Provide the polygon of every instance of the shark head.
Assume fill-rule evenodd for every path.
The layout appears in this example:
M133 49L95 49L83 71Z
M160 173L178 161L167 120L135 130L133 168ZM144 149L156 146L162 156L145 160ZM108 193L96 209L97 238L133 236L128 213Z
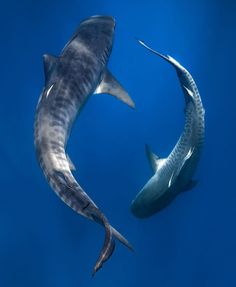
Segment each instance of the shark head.
M137 195L135 199L131 202L131 210L134 215L139 218L144 218L148 217L152 215L166 206L169 202L169 198L171 195L172 186L169 186L169 182L164 175L164 169L159 168L161 169L154 174Z
M112 48L113 43L113 39L115 27L115 21L113 17L109 16L101 16L93 16L86 19L81 22L78 29L75 32L71 39L66 45L63 51L70 49L77 49L79 46L79 49L85 49L89 52L87 53L91 53L95 56L100 57L105 52L107 57L109 56Z
M137 217L141 218L145 218L150 216L159 211L168 205L177 195L176 190L176 181L179 171L182 168L177 167L177 169L170 169L168 166L168 158L161 158L152 152L148 145L146 145L146 155L148 159L153 170L154 174L137 195L135 199L131 202L131 210L133 214Z
M154 174L137 195L135 199L131 202L131 210L133 214L137 217L141 218L145 218L150 216L166 207L177 195L179 193L183 191L189 190L196 185L196 181L189 179L186 180L185 178L181 177L182 171L184 171L186 167L194 152L195 148L191 147L184 158L180 160L173 165L170 162L168 158L163 159L153 153L146 144L146 154L149 161L154 172Z
M135 199L132 201L131 208L132 213L137 217L142 218L148 217L155 213L159 208L160 200L164 194L166 194L170 186L168 179L169 178L166 174L165 166L166 164L166 159L161 158L152 152L148 145L146 145L146 155L149 161L152 168L154 174L137 195Z

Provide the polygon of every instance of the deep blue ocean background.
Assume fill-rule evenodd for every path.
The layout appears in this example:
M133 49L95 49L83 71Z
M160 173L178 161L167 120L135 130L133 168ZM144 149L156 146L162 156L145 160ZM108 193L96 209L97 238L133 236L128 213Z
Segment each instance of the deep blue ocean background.
M236 1L199 0L193 1L155 0L137 1L100 1L84 0L58 1L6 0L0 2L1 60L1 93L0 116L1 142L0 169L1 189L0 212L0 287L68 287L72 286L95 287L136 287L149 286L172 287L231 287L236 286L236 230L235 148L236 98L235 91ZM92 280L91 273L103 243L104 231L101 227L79 216L64 204L49 187L36 161L33 140L33 127L35 108L44 83L42 57L44 53L58 55L83 18L99 14L113 15L117 21L114 46L108 67L130 94L137 105L134 111L109 95L92 96L81 113L73 129L68 145L68 152L77 168L75 175L85 190L94 200L116 228L134 245L135 253L130 252L119 243L112 257ZM174 68L136 43L135 37L141 38L158 51L172 55L191 72L199 88L206 112L206 138L204 151L195 177L200 183L191 191L182 194L165 210L146 220L134 218L129 209L131 201L152 174L144 149L144 144L148 143L156 153L164 157L170 152L182 132L184 121L184 100Z

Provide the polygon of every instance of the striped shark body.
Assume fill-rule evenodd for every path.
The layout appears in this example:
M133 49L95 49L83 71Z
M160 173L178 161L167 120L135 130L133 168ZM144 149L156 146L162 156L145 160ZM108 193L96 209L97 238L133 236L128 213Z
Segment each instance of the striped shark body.
M64 202L75 211L83 216L100 224L105 227L105 241L99 257L94 268L93 275L111 255L115 246L114 237L131 249L129 242L117 231L110 225L107 219L90 197L88 196L73 176L72 172L75 168L65 151L68 138L70 134L72 126L81 109L92 94L107 93L113 95L132 107L134 107L134 103L126 92L119 83L106 68L107 63L112 49L115 25L114 18L107 16L94 16L83 21L69 42L67 43L59 57L55 57L50 55L44 55L45 85L39 100L36 111L35 122L35 144L36 152L39 163L48 182L51 187Z
M204 139L204 116L205 112L202 103L201 98L196 85L190 73L173 58L169 56L165 56L148 47L144 42L139 41L145 48L169 62L175 69L183 91L186 105L185 110L185 122L184 129L179 139L174 148L167 158L162 158L154 154L146 144L146 153L152 167L154 174L137 195L135 199L132 201L131 208L132 213L137 217L142 218L148 217L161 210L171 203L180 192L189 190L196 185L196 181L192 180L195 171L198 163Z

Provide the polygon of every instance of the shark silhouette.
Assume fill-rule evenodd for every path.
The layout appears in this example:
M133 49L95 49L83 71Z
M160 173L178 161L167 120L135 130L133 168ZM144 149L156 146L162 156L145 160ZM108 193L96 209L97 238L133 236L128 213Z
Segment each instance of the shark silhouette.
M137 195L135 199L132 201L131 208L132 213L137 217L142 218L148 217L163 209L173 201L178 194L194 187L197 182L192 179L198 163L204 140L204 116L205 112L202 103L201 98L196 85L190 73L172 57L163 55L157 52L148 46L144 42L140 41L138 42L150 51L164 59L174 67L176 71L184 94L186 106L185 109L185 122L184 129L176 145L167 158L162 158L154 154L146 144L146 154L153 170L154 174Z

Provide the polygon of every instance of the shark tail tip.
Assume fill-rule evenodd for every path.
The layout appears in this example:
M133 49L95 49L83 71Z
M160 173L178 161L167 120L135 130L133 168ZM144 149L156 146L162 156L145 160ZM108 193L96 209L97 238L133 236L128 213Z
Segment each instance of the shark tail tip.
M158 52L149 46L142 40L136 38L139 43L140 44L147 49L153 53L157 55L165 60L171 64L177 69L183 69L183 68L178 61L173 58L173 57L169 55L165 55L161 53Z
M115 247L115 238L117 239L127 247L130 251L134 252L134 249L130 243L116 230L111 226L109 225L110 226L105 226L105 230L106 234L103 248L99 257L93 269L92 275L90 276L94 277L98 270L102 268L103 264L110 258L114 251Z

